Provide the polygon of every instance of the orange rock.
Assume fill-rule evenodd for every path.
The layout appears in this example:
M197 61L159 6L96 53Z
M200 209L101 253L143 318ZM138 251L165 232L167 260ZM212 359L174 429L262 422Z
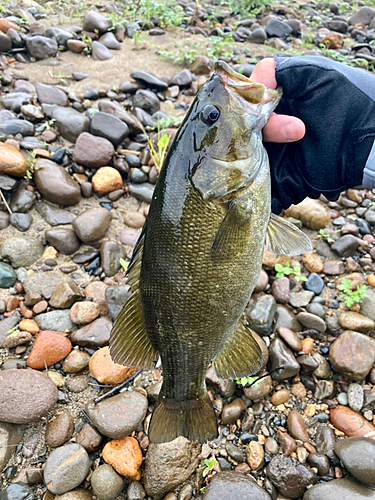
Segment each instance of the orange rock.
M18 177L24 177L26 173L27 169L27 164L26 160L20 152L13 146L0 142L0 173L4 173L10 175Z
M304 265L309 272L320 273L323 271L324 264L323 263L322 259L315 253L306 253L305 255L304 253L302 260Z
M19 323L18 328L23 331L26 331L34 335L38 334L40 330L36 322L30 319L24 319Z
M111 441L106 444L103 449L103 458L108 464L112 465L117 472L122 475L128 477L133 480L139 481L141 478L141 472L140 468L142 464L143 459L141 450L137 440L131 437L125 437L124 439Z
M91 373L98 382L106 384L112 384L114 385L122 383L130 377L136 370L113 362L110 355L109 347L107 346L96 351L91 358L89 364L89 368Z
M375 287L375 276L374 274L370 274L367 279L368 279L368 282L371 287Z
M358 272L354 272L349 274L348 274L336 279L335 284L336 287L342 284L343 279L349 280L351 284L350 287L351 290L357 290L358 286L366 283L365 279L362 273Z
M1 18L0 21L0 31L4 32L2 33L7 33L10 28L11 30L11 28L17 31L18 31L19 28L18 28L17 24L4 18Z
M333 426L340 431L341 431L348 437L367 437L375 439L375 427L361 415L355 412L349 408L344 406L338 406L338 407L330 411L330 421Z
M330 33L323 38L320 43L324 44L326 48L331 49L340 49L343 47L344 43L344 35L343 35L339 33Z
M314 346L314 342L312 338L305 338L302 342L301 349L306 355L310 354L312 351Z
M65 358L70 352L72 348L72 345L69 339L62 334L57 332L47 330L41 332L36 336L33 348L27 360L27 366L34 369L44 369L46 364L47 366L51 366Z
M94 191L100 194L107 194L111 192L123 188L123 181L120 172L112 167L106 166L100 168L95 174L92 179L92 184Z

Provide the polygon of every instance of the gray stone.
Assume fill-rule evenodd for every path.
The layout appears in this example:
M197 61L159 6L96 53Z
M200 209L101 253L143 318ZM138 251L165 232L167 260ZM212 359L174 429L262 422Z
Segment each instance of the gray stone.
M16 283L17 279L16 273L14 271L12 267L8 264L1 262L0 263L0 288L6 289L11 287Z
M318 425L317 432L315 436L315 442L318 453L327 455L331 460L335 461L336 457L335 456L334 448L335 442L335 435L333 429L327 425Z
M50 330L64 333L67 330L73 331L77 328L71 320L69 314L69 310L56 310L40 314L34 318L41 331L42 330Z
M317 476L310 471L310 470L293 458L284 455L282 456L276 456L272 458L267 468L267 476L276 487L280 494L281 494L288 498L293 499L299 498L304 492L307 486L314 485L317 481Z
M45 236L48 242L54 247L61 253L65 255L70 255L76 252L80 247L81 243L73 229L69 228L64 228L56 227L56 228L45 231Z
M124 481L122 477L116 473L114 469L108 464L104 464L96 468L92 474L91 479L91 484L93 491L96 496L98 500L111 500L116 499L119 494L120 494L123 487Z
M352 235L348 234L339 238L335 243L331 245L331 249L342 257L348 257L354 255L359 244L357 238Z
M270 19L266 27L266 32L269 38L270 37L283 37L286 35L291 34L293 30L292 29L289 25L277 19Z
M129 485L127 489L127 500L142 500L146 497L146 493L142 485L137 481L132 481Z
M349 406L353 411L358 412L362 409L364 401L364 395L363 391L362 386L358 384L352 383L353 384L349 384L347 393L348 401Z
M44 471L44 479L47 487L50 492L56 494L62 494L77 487L86 477L90 468L89 458L87 452L81 445L75 443L71 443L53 450L47 459Z
M129 133L129 129L127 125L121 120L115 116L108 113L97 112L92 119L91 124L91 134L98 136L103 137L111 142L115 147L119 144L126 138Z
M42 256L44 249L40 239L30 237L23 237L15 237L5 240L1 246L1 257L4 258L9 259L14 267L26 267L31 265Z
M64 29L54 28L51 27L46 29L45 34L46 37L53 38L57 41L58 45L67 48L67 44L68 40L74 39L74 35L69 31Z
M3 422L0 422L0 471L3 471L4 468L16 449L16 448L22 441L23 431L21 426L7 423Z
M72 342L76 344L84 347L88 347L95 348L102 347L108 345L111 331L112 327L112 322L108 318L104 317L100 317L91 323L76 331L71 335Z
M270 495L258 485L250 475L245 475L239 472L233 471L227 471L218 473L214 476L205 490L203 496L203 500L271 500Z
M151 115L160 110L160 102L156 95L152 92L148 90L140 89L135 94L133 97L133 106L143 109Z
M114 50L120 50L120 44L113 33L111 32L107 32L109 33L106 33L100 37L99 42L109 49Z
M364 485L350 478L344 478L318 484L309 489L303 496L303 500L366 500L375 500L375 490Z
M130 296L129 287L128 285L124 285L120 286L109 286L105 291L105 298L108 309L109 315L114 322L122 310L127 300Z
M317 362L318 366L314 371L314 375L318 378L323 379L329 379L331 376L331 369L329 364L327 360L320 353L316 352L315 351L312 355L313 359Z
M291 306L296 308L301 307L306 307L314 296L314 292L305 290L307 291L297 292L290 292L290 298L289 302Z
M0 492L0 500L35 500L35 496L30 486L25 483L21 482L16 482L18 483L13 483L8 486Z
M12 41L10 37L6 34L1 31L0 32L0 52L7 52L11 50L12 46Z
M84 212L75 218L72 224L75 231L80 240L87 244L93 243L95 241L99 240L104 237L108 230L112 219L112 216L110 211L104 208L93 208Z
M38 97L40 103L52 104L56 104L58 106L68 106L69 102L68 101L68 97L65 91L53 85L49 85L41 83L36 83L36 90Z
M250 327L252 329L257 333L262 336L270 334L273 322L276 312L276 302L273 296L269 295L261 295L257 300L250 304L246 311L246 317Z
M0 126L0 135L15 135L20 134L24 136L32 135L34 132L34 125L30 122L26 120L17 119L14 119L3 122Z
M109 165L114 155L114 148L111 142L104 138L96 136L86 132L83 132L78 138L75 146L73 158L76 162L89 168L97 168Z
M143 201L146 203L151 203L152 198L155 187L155 185L148 183L144 183L140 185L129 184L129 193L134 196L141 201Z
M290 328L289 329L295 332L300 332L302 329L301 323L297 319L296 315L288 308L282 305L278 304L276 310L275 320L276 320L275 326L275 330L280 327Z
M294 356L292 352L280 338L274 337L269 348L269 352L270 372L278 368L283 367L283 369L278 370L271 375L274 380L284 380L291 377L295 376L299 371L300 367Z
M91 52L93 60L101 60L99 61L111 59L113 57L113 53L103 44L97 41L93 41L91 44Z
M112 24L108 19L99 13L91 10L86 12L85 17L83 23L83 31L93 32L97 30L101 33L108 31Z
M57 402L58 394L57 388L51 380L38 371L29 369L24 370L11 369L0 371L0 421L11 423L20 424L28 423L37 421L49 411Z
M34 181L39 191L46 200L61 206L69 206L77 204L81 198L81 193L79 185L69 174L64 168L49 160L43 159L39 159L36 163L36 170L34 174Z
M155 76L145 71L141 70L137 70L130 74L131 78L138 82L143 83L147 87L152 89L164 91L168 88L168 84Z
M66 210L62 210L54 206L47 203L38 203L36 207L37 212L52 226L63 225L70 224L74 220L76 216L72 213Z
M326 329L326 325L323 319L322 319L318 316L317 315L306 312L302 312L297 315L298 322L299 321L304 326L309 329L313 329L318 331L319 332L324 333Z
M132 392L125 392L106 399L95 405L91 403L87 404L86 410L90 418L98 430L104 435L114 439L122 439L131 434L143 420L146 414L148 405L147 400L143 395L138 392L134 391Z
M80 488L68 492L64 494L60 495L56 495L53 500L92 500L92 495L90 491L86 489Z
M256 28L250 35L248 39L249 42L251 43L264 44L264 42L268 39L266 31L262 28Z
M373 19L374 19L375 15L375 11L372 7L364 6L359 9L354 15L352 15L349 21L349 24L354 26L355 25L360 23L361 24L365 26L370 24Z
M38 60L42 60L46 58L55 57L57 53L58 47L56 40L47 37L36 35L38 36L26 37L26 46L32 57Z
M179 437L171 442L160 444L150 444L147 452L143 479L146 492L152 497L160 498L164 494L172 490L177 486L187 480L195 471L198 465L200 452L201 447L196 443L192 443L183 437Z
M368 288L366 292L368 296L369 297L364 297L362 300L360 312L361 312L361 314L375 321L375 292L369 289Z
M22 188L12 193L10 207L13 212L24 213L28 212L36 201L36 197L35 193Z
M108 277L113 276L118 272L121 267L120 260L125 257L125 251L123 245L114 241L106 241L101 244L100 248L100 252L101 266L104 272Z
M4 319L0 321L0 346L7 335L9 331L13 329L18 323L20 319L16 316L11 316L9 317Z
M346 438L337 442L334 448L336 453L348 471L357 479L363 483L373 486L375 485L375 470L373 466L375 459L375 443L372 439L363 437L354 437L350 438Z
M90 121L88 117L72 108L60 107L55 107L52 112L52 118L56 119L55 124L63 138L73 143L75 142L80 134L84 132L88 132L90 127Z
M44 291L51 288L55 289L60 283L70 281L70 278L64 274L58 271L54 271L53 273L48 273L39 272L28 275L24 280L23 283L24 288L27 293L38 294L43 295ZM38 300L36 302L26 303L28 305L34 305Z
M13 213L10 217L10 221L11 225L21 232L26 232L30 227L33 220L32 216L30 214L22 213Z

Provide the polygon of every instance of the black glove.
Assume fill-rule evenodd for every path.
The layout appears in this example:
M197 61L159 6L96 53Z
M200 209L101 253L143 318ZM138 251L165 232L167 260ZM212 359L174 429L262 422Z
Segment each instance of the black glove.
M300 118L306 124L306 135L299 141L285 144L265 143L270 159L272 182L272 211L277 214L291 205L298 203L306 197L317 198L323 193L328 199L336 199L341 192L349 188L361 185L370 188L375 188L375 146L372 151L375 135L375 77L364 70L353 68L326 58L317 56L285 57L274 56L276 63L276 80L283 89L283 97L275 112Z

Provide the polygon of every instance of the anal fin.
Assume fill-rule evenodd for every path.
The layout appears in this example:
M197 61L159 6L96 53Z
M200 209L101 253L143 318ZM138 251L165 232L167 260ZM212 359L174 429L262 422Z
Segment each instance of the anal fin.
M253 337L251 331L240 321L235 332L229 338L226 342L223 347L214 360L214 367L218 376L225 379L234 379L249 376L258 372L262 365L262 355L260 347Z
M312 252L313 248L310 239L292 223L274 214L271 214L267 230L266 244L269 251L280 255L293 256L302 254Z

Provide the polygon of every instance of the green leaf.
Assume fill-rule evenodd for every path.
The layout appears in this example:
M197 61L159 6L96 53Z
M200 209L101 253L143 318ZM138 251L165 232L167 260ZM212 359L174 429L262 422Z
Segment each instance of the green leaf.
M277 278L280 278L284 277L284 273L282 272L278 272L276 275Z
M281 264L277 263L275 265L275 270L278 272L283 272L284 268Z

